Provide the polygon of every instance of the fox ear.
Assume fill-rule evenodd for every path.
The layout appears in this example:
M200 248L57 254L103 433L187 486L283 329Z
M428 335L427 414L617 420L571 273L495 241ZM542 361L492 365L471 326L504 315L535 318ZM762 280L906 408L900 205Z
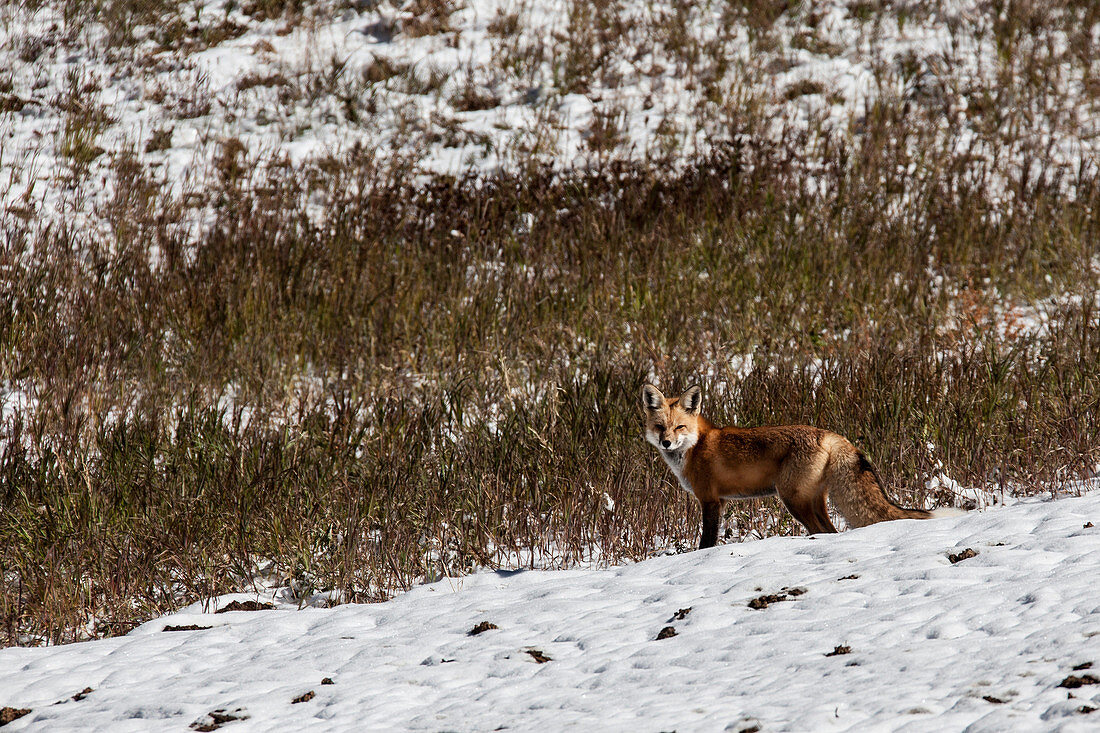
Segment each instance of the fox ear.
M642 402L644 407L649 410L658 410L664 403L664 395L654 386L650 384L645 384L642 389Z
M680 396L679 401L685 412L694 413L698 411L701 403L701 391L700 387L696 385L688 389Z

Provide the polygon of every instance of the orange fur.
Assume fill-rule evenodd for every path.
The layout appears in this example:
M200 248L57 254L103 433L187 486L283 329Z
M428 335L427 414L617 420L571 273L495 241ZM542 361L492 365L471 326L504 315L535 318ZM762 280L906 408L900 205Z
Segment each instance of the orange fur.
M716 545L720 510L722 500L777 495L793 516L812 533L837 531L830 520L825 502L828 497L851 528L883 521L909 518L924 519L933 516L929 511L900 507L888 497L868 459L842 435L814 427L801 425L748 428L715 426L699 414L700 394L696 386L674 399L667 399L654 385L644 385L642 397L646 420L646 439L657 448L683 487L696 497L703 508L703 529L700 548Z

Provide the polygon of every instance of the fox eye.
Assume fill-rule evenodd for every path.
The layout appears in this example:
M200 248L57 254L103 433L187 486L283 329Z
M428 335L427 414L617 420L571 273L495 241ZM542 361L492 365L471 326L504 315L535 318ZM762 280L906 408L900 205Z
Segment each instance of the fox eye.
M657 424L656 426L655 424L655 429L661 431L665 430L665 428L663 425Z
M686 426L684 425L679 425L675 428L678 430L681 430L686 429Z

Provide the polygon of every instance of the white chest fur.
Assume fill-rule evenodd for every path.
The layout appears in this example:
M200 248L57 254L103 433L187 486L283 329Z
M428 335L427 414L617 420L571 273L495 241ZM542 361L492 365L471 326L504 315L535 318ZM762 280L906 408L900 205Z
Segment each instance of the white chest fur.
M661 450L660 453L676 477L679 483L684 490L689 493L694 493L684 474L684 466L686 450L682 449L675 451L667 451Z

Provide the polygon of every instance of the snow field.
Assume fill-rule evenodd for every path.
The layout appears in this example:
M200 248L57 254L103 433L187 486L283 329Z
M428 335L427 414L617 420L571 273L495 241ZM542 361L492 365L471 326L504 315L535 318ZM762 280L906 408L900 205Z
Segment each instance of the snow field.
M212 166L226 142L236 141L253 161L289 159L298 165L362 145L380 154L412 156L425 172L489 171L538 158L573 167L607 155L641 159L670 154L683 161L707 152L713 139L725 139L759 107L758 134L780 138L788 129L807 133L810 158L821 133L856 131L877 99L893 95L934 111L932 119L958 126L958 152L1040 171L1053 162L1072 172L1089 165L1097 150L1097 100L1089 88L1094 66L1068 52L1067 32L1044 28L1062 17L1060 11L1034 17L1047 36L1018 38L1019 58L1004 58L996 30L1004 20L975 0L951 0L926 10L917 2L862 18L866 3L837 0L800 4L774 21L774 44L752 41L761 31L727 5L625 2L602 15L580 3L467 0L433 26L415 15L416 3L318 3L324 11L293 25L282 19L255 20L234 3L212 0L170 19L191 27L190 42L224 23L236 30L221 41L178 48L155 41L162 27L138 26L133 48L111 48L108 29L95 22L68 36L61 6L50 2L0 8L0 66L10 70L0 81L1 206L25 216L63 217L91 228L101 225L93 209L106 206L115 188L115 158L129 154L175 193L202 192L216 179ZM1007 77L1023 85L1035 64L1049 64L1043 93L1012 104L1032 107L1016 140L1007 121L991 130L969 119ZM71 172L73 135L82 136L93 154L84 173ZM613 21L622 35L603 39L591 26ZM611 150L593 152L605 134Z
M1086 731L1100 723L1100 688L1082 665L1100 664L1100 602L1095 591L1100 552L1100 493L1055 501L1034 501L943 520L889 522L825 538L779 537L650 560L605 570L487 572L419 587L384 604L204 615L197 606L148 623L125 637L50 648L0 649L0 705L33 710L10 725L12 730L170 730L212 724L219 709L241 719L220 723L233 731L285 729L320 730L632 730ZM970 548L978 554L954 563L947 557ZM162 631L168 626L211 626L193 631ZM482 621L499 627L470 636ZM1084 685L1059 687L1071 674ZM77 702L71 697L89 686L93 691ZM677 634L656 639L670 625Z

